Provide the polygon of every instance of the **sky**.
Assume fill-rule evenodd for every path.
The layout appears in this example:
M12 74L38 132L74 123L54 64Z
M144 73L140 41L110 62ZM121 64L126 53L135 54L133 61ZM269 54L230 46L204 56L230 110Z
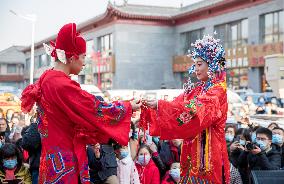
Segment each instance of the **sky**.
M14 45L27 46L31 45L32 26L31 22L15 15L10 12L10 10L22 15L35 14L37 18L35 26L35 42L40 41L50 36L55 35L60 28L65 24L70 22L74 22L78 24L105 12L109 0L0 0L0 51ZM180 7L181 3L185 6L194 3L201 1L202 0L128 0L128 4L136 4L160 6ZM124 0L110 0L111 2L115 1L117 5L123 4Z

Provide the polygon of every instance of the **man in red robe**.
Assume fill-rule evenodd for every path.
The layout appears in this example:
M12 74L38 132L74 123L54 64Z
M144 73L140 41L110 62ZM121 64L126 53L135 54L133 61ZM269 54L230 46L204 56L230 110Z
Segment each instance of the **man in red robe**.
M56 44L52 43L52 47L45 45L46 50L55 60L55 67L43 73L36 83L27 87L23 92L22 97L22 108L23 112L29 112L36 102L38 108L37 111L38 119L37 117L38 128L41 135L42 147L40 166L39 183L70 183L75 184L79 182L79 177L81 183L90 183L86 150L86 144L105 143L112 139L123 145L127 145L130 127L130 121L132 110L139 108L139 104L132 102L116 102L108 104L100 101L94 96L81 89L78 83L70 79L69 74L73 74L78 75L84 65L84 61L86 53L86 42L76 31L76 24L72 23L63 26L60 30L56 40Z
M227 117L227 97L226 90L224 49L219 43L219 41L210 36L204 36L202 40L198 40L193 44L194 48L192 55L195 63L189 71L190 74L195 73L199 82L193 84L190 79L185 85L185 91L172 102L162 100L156 101L146 101L147 105L155 110L146 111L150 118L150 133L154 136L159 136L163 139L167 140L172 139L184 139L181 156L181 179L180 183L184 184L191 183L209 183L220 184L224 182L229 184L229 165L224 130Z

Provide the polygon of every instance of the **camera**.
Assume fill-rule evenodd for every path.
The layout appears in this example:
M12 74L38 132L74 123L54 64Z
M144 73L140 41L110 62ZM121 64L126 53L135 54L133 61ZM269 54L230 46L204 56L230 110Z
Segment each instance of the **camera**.
M252 143L248 142L245 146L248 151L250 151L256 148L256 145Z

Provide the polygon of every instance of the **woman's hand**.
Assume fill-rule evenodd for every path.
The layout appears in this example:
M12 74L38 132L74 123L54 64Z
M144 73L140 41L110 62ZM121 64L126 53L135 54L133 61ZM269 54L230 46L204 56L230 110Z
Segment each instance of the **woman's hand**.
M237 142L233 142L230 146L230 150L231 152L237 149L239 145L240 144L236 141Z

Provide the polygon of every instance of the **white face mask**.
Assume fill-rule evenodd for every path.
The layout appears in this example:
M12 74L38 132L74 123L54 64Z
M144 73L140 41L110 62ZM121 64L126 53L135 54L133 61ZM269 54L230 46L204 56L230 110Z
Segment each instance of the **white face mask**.
M180 169L178 168L174 169L171 169L169 172L170 176L176 181L174 182L179 182L180 180Z
M151 158L150 155L139 155L138 158L137 162L141 165L144 166L146 166L149 162Z

